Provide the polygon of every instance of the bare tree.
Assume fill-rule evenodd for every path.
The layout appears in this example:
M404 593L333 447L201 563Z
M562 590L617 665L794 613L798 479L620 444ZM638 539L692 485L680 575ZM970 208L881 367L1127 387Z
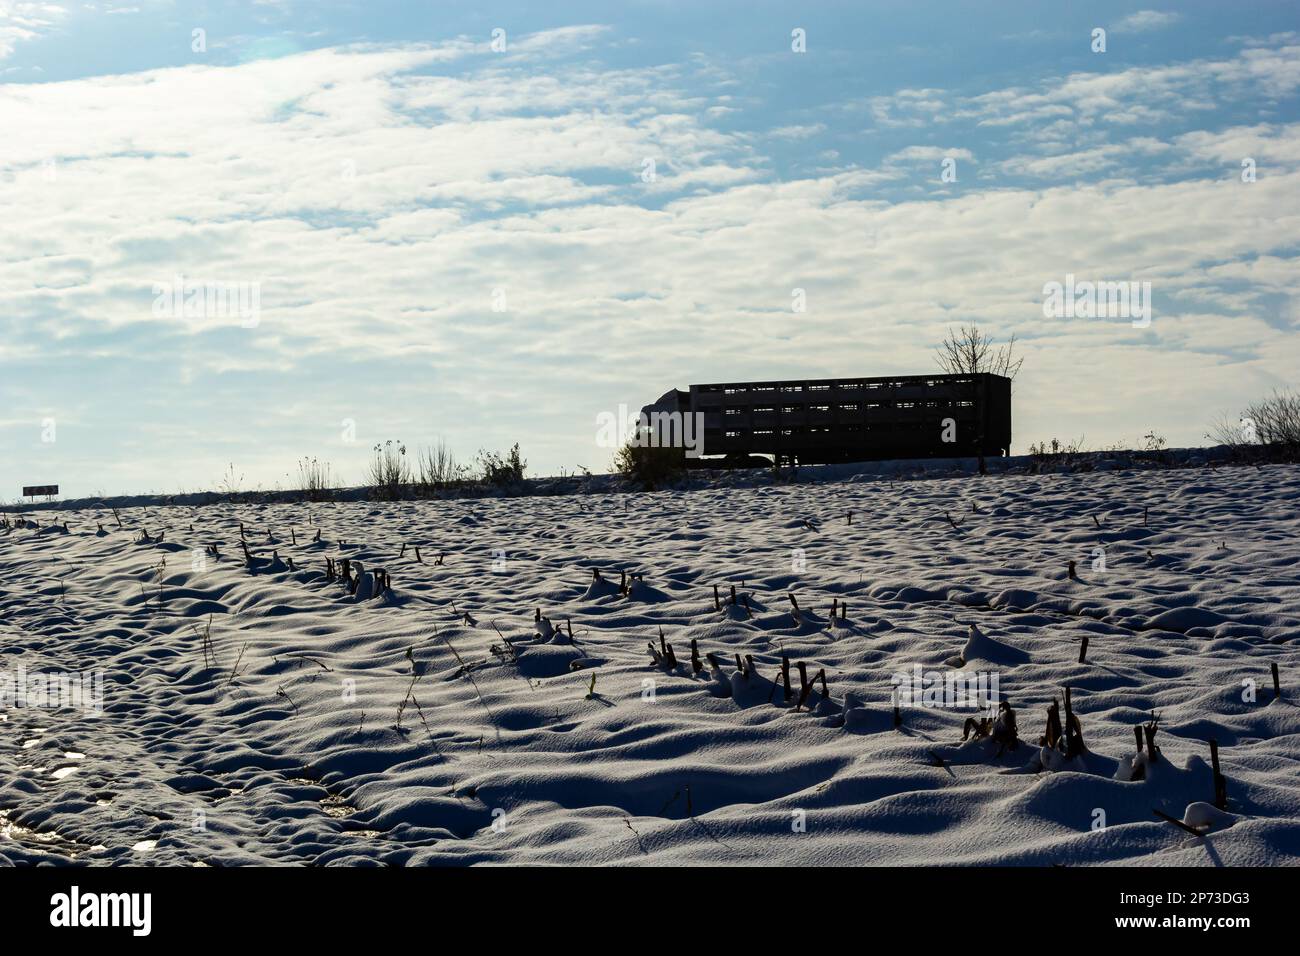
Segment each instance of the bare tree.
M1217 445L1227 446L1235 453L1242 453L1249 445L1258 444L1258 433L1256 429L1252 438L1252 430L1244 414L1238 417L1224 412L1212 422L1210 431L1203 437Z
M1275 390L1271 396L1248 406L1244 413L1243 424L1248 423L1247 430L1255 433L1259 442L1266 445L1300 446L1300 397L1285 391Z
M1005 345L995 348L993 340L972 323L957 329L950 328L943 342L936 350L936 360L938 365L949 374L991 373L1014 380L1023 362L1023 358L1017 358L1014 354L1015 335L1011 336Z
M1261 451L1266 448L1285 457L1294 455L1300 447L1300 396L1276 389L1272 395L1249 405L1234 423L1232 415L1224 414L1214 422L1206 438L1218 444L1228 446L1236 455L1244 454L1250 450Z
M1005 345L995 347L992 339L983 333L973 322L957 329L950 328L942 343L936 350L936 362L946 373L954 375L994 374L1014 380L1024 360L1014 356L1015 335L1011 336ZM981 475L988 474L983 446L985 438L983 425L984 417L981 413L977 445L978 470ZM972 398L978 394L979 389L972 384Z

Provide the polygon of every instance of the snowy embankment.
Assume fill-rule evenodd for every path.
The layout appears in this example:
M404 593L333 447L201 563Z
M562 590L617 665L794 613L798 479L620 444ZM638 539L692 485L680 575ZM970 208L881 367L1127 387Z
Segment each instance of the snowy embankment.
M0 860L182 864L541 862L545 863L1282 864L1300 855L1300 466L1256 467L712 488L647 495L589 495L403 503L219 504L123 510L121 529L107 509L43 510L0 534L0 667L7 675L102 672L103 710L12 705L0 712ZM995 679L1005 709L947 706L932 686L894 711L896 676ZM1218 810L1208 740L1217 743L1227 810ZM1284 694L1275 700L1270 665L1277 664Z
M1246 450L1219 446L1207 448L1166 449L1159 451L1091 451L1042 456L1024 455L985 459L989 475L1075 473L1122 470L1214 467L1239 461ZM271 490L184 492L173 494L102 495L58 500L35 499L0 505L0 513L60 510L126 509L171 506L198 507L220 504L267 504L304 502L314 497L300 490ZM801 483L860 482L933 479L978 474L977 458L924 458L800 466L795 477ZM499 487L470 479L427 496L441 500L459 500L479 498L623 493L641 489L635 483L616 474L585 473L530 478L513 485ZM737 469L703 468L686 470L674 485L679 491L725 488L759 488L787 484L792 479L788 468L777 474L769 467ZM339 502L362 502L377 497L369 486L353 486L315 495ZM417 496L408 484L399 497L416 501Z

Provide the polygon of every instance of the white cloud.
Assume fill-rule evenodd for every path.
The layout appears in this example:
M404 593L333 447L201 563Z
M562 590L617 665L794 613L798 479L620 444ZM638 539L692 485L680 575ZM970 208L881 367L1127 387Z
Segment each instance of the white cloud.
M1247 47L1270 47L1294 45L1300 42L1300 31L1293 30L1274 33L1264 37L1241 35L1235 35L1227 38L1227 42L1240 44Z
M945 90L928 89L901 89L888 96L880 96L869 99L866 104L876 124L884 128L907 127L922 127L938 118L948 107L944 98ZM848 103L845 108L853 109L858 104Z
M67 14L66 9L58 4L25 0L0 0L0 61L10 56L18 43L32 39L56 26Z
M824 132L827 127L822 123L800 125L791 125L774 128L766 134L771 138L780 140L793 141L805 140Z
M82 364L136 361L143 340L193 377L229 371L267 391L267 414L307 432L361 407L384 407L390 433L414 439L426 427L429 389L456 401L458 421L547 435L553 444L586 448L594 409L652 399L668 387L716 377L888 373L931 368L930 348L952 322L973 317L998 335L1018 332L1029 355L1024 386L1038 397L1016 429L1027 440L1089 430L1143 382L1142 416L1171 435L1203 406L1229 406L1262 379L1287 379L1300 364L1300 336L1253 312L1261 294L1296 301L1294 196L1300 187L1300 127L1265 123L1162 141L1147 137L1015 159L1014 172L1051 181L912 202L884 202L874 188L914 175L908 164L974 156L968 148L915 145L893 151L879 169L846 168L780 182L750 136L710 127L711 97L686 94L678 66L628 70L510 64L469 44L450 45L332 49L223 68L204 66L0 89L0 108L15 126L0 191L17 229L0 233L0 341L5 362L73 356ZM1152 331L1142 335L1123 323L1043 320L1041 285L1066 274L1153 282L1158 304ZM176 275L263 284L263 317L257 329L151 315L151 284ZM1141 85L1124 70L1118 83L1071 76L1027 106L1003 91L966 101L965 108L995 119L1028 108L1131 102ZM1125 151L1230 164L1242 148L1267 161L1255 184L1216 171L1178 182L1123 182ZM282 376L320 361L419 363L421 374L324 384L311 397L275 390ZM1287 87L1293 56L1262 49L1215 67L1222 75ZM885 116L920 115L951 95L917 89L890 103ZM174 408L211 408L215 398L179 382L165 397ZM1078 186L1061 180L1086 171L1116 171L1117 179ZM34 409L35 399L6 392L15 419ZM1168 66L1170 88L1203 69ZM808 292L808 312L790 312L794 287ZM642 182L643 158L655 158L660 178ZM506 293L507 311L492 310L496 289Z
M1163 29L1172 25L1181 19L1180 13L1149 10L1141 10L1125 16L1115 24L1114 30L1125 32L1146 32Z
M887 158L887 163L938 163L947 158L960 159L973 162L974 156L970 150L964 148L929 146L931 145L915 145L895 152Z
M606 39L610 33L610 28L604 25L588 24L556 28L525 35L522 39L507 42L507 52L515 54L525 54L533 58L540 54L563 56L589 49L599 40Z
M1243 159L1250 158L1256 160L1260 175L1268 175L1271 166L1279 165L1284 169L1300 167L1300 124L1261 124L1249 127L1234 127L1219 131L1194 131L1178 136L1175 144L1196 158L1222 164L1229 168L1238 167Z
M1078 72L1061 77L1047 78L1034 85L1009 87L964 97L951 91L904 89L860 103L846 104L847 109L867 109L881 128L922 127L957 121L972 121L984 126L1015 126L1067 120L1087 127L1101 123L1119 126L1149 123L1212 109L1217 102L1283 98L1300 91L1300 44L1244 49L1232 58L1196 60L1159 66L1132 67L1115 72Z
M1068 177L1086 176L1123 167L1139 157L1158 155L1172 150L1171 145L1150 137L1135 137L1116 143L1107 143L1087 148L1079 146L1068 148L1060 144L1053 144L1059 150L1043 156L1016 156L1000 163L999 168L1008 175L1027 176L1059 182Z

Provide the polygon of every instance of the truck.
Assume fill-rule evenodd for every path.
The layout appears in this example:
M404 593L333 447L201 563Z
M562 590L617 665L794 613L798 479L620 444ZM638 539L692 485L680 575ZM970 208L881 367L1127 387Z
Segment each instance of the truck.
M687 458L688 466L733 467L771 463L778 466L936 457L995 457L1009 454L1011 442L1011 381L1008 377L987 373L974 373L693 384L686 390L674 389L643 410L643 415L670 414L691 415L702 427L703 440L700 456Z

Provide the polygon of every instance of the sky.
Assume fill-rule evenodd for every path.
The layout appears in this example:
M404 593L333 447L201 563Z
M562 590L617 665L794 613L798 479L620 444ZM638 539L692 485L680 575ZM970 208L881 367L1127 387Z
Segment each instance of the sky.
M464 459L519 443L531 475L607 469L613 452L597 443L597 417L696 382L928 373L946 329L972 321L999 340L1015 335L1024 364L1014 386L1013 452L1052 438L1134 446L1151 430L1175 446L1202 445L1214 419L1297 382L1300 366L1300 7L1293 3L897 2L342 3L338 2L0 2L0 500L16 500L23 485L58 483L64 496L297 486L299 459L327 461L340 484L360 483L374 444L393 438L413 451L442 440ZM1046 285L1070 278L1150 289L1150 321L1045 314ZM189 283L214 292L189 310L171 294Z

